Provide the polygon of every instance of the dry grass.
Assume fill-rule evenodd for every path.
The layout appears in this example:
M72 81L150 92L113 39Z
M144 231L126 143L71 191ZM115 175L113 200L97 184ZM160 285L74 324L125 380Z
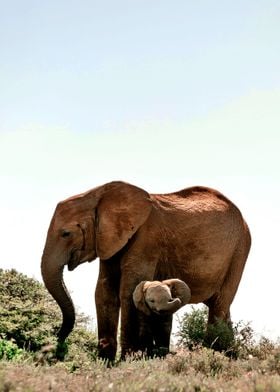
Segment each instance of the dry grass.
M280 391L280 347L275 347L260 358L250 355L248 359L231 360L220 353L204 348L193 351L183 350L178 351L176 355L168 355L166 359L140 360L136 361L129 359L112 368L108 368L100 361L83 364L74 371L66 363L58 363L51 366L47 365L39 366L33 363L22 363L0 362L0 392L22 391L27 392L43 392L47 391L58 392L123 391L157 391L161 392L170 391L174 392L185 391L260 391Z
M253 340L253 332L249 325L240 324L241 328L234 329L236 340L233 347L237 360L232 360L220 353L207 348L197 347L204 339L206 321L205 314L196 312L185 317L188 324L184 324L182 343L187 347L196 348L191 351L187 349L178 349L177 355L169 355L164 359L149 360L130 358L109 369L104 363L96 359L97 340L96 335L86 329L86 321L81 317L65 348L65 362L57 362L55 354L56 350L55 331L61 320L59 309L41 284L13 270L7 271L0 270L0 392L83 392L98 391L161 392L170 391L174 392L187 391L255 391L280 392L280 346L264 338L257 343ZM225 336L222 328L217 331L220 340Z

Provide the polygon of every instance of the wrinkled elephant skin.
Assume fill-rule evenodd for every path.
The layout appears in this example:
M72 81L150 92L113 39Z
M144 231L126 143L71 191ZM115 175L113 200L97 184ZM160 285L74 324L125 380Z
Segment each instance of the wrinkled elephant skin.
M41 268L43 279L47 288L61 308L63 320L58 339L63 342L73 328L75 320L75 313L73 303L63 280L63 268L67 265L69 270L73 270L81 263L100 257L100 267L95 296L97 315L99 343L99 355L103 358L114 360L117 347L117 331L120 308L121 310L121 342L122 356L144 347L138 336L139 323L132 297L135 287L142 281L162 280L172 278L177 278L188 284L191 291L190 303L204 302L209 308L209 323L213 323L217 318L230 321L230 308L240 281L250 247L250 232L238 208L222 194L212 189L201 187L194 187L168 194L150 194L135 186L121 182L112 182L93 189L87 192L70 198L58 204L51 221L42 258Z

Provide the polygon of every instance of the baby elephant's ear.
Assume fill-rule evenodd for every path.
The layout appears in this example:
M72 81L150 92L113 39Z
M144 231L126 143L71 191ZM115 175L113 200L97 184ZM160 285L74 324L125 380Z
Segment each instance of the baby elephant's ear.
M151 312L147 305L145 301L145 284L149 283L146 281L141 281L136 287L133 293L133 301L137 309L143 312L144 314L149 315L151 314Z
M191 295L191 291L189 287L186 283L179 279L167 279L169 280L165 280L161 283L168 285L171 291L171 294L173 298L178 298L181 300L182 306L186 305L190 301Z

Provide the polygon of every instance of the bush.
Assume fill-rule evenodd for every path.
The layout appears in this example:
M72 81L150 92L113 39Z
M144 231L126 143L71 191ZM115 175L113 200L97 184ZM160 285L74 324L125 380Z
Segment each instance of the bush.
M12 339L18 347L32 351L37 351L45 344L49 342L49 340L54 334L60 323L61 316L60 311L45 289L44 286L34 279L28 277L14 270L0 270L0 335L7 340Z
M56 334L61 324L61 314L60 309L42 284L36 280L14 270L4 270L0 269L0 336L2 344L6 351L12 351L12 347L34 352L38 351L46 345L50 347L56 344ZM87 329L88 319L83 315L78 314L76 325L65 346L65 350L68 351L67 346L69 346L68 360L72 360L73 355L83 352L87 354L89 360L95 359L97 350L97 342L96 335Z
M11 360L20 358L22 356L23 350L18 348L18 346L14 343L12 341L8 341L4 339L0 339L0 359L2 359Z
M205 338L204 344L206 347L213 348L218 351L226 351L231 354L235 356L236 355L234 330L225 322L222 320L217 320L217 322L208 326L207 332Z
M192 312L184 314L182 319L179 323L179 330L177 334L179 338L179 346L191 349L201 346L212 348L219 351L224 351L234 357L245 357L251 354L255 354L258 349L253 337L254 333L249 323L241 321L235 324L233 323L231 327L225 322L219 319L214 325L207 326L208 311L206 307L199 309L192 308ZM269 341L263 337L263 346L269 346Z
M207 327L207 322L208 312L206 306L201 309L196 309L192 306L190 313L184 313L182 320L179 321L179 330L177 334L179 338L179 345L190 349L194 349L196 347L203 345L205 339Z

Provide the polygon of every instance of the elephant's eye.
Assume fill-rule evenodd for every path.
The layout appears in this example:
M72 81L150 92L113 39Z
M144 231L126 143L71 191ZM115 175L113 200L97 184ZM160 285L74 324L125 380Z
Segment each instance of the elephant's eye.
M71 234L71 232L67 230L63 230L62 235L60 235L64 238L66 238L70 236Z

